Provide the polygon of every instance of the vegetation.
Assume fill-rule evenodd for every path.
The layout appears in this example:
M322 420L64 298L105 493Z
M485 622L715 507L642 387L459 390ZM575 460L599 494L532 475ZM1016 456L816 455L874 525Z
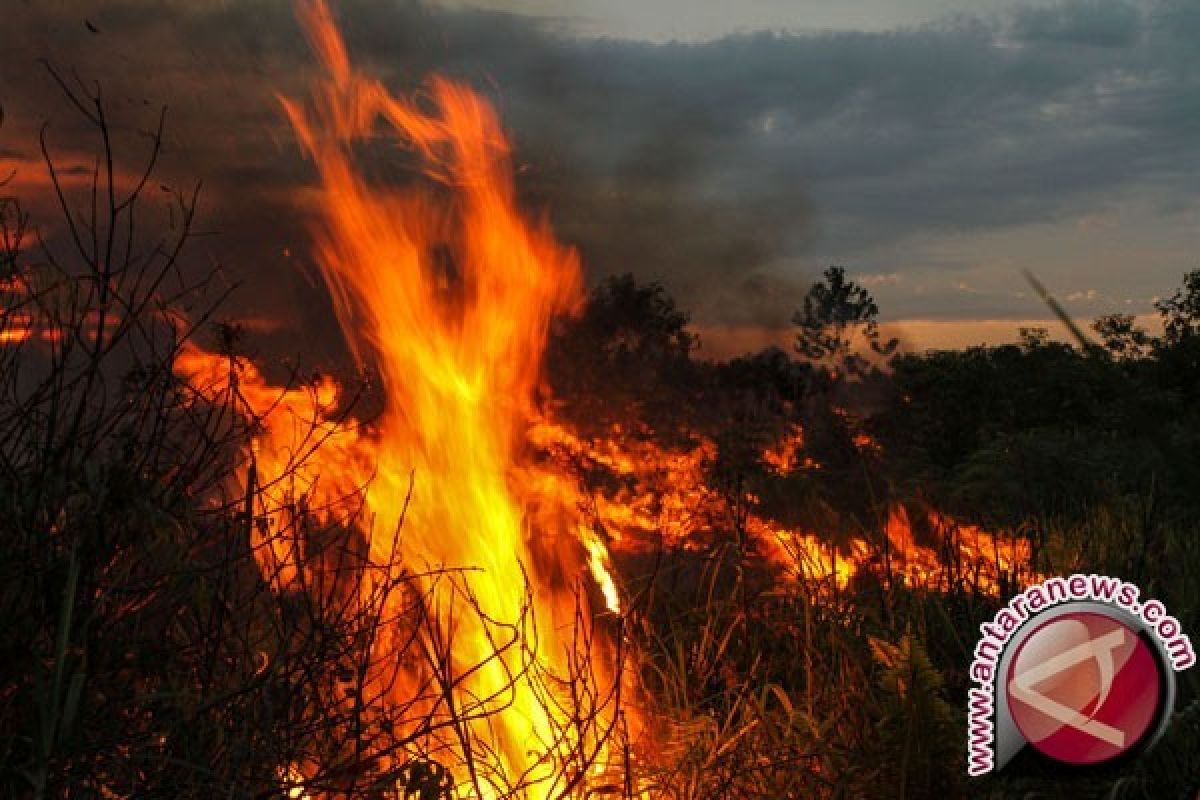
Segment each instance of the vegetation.
M1178 714L1167 739L1146 758L1085 777L1056 777L1030 765L1020 775L967 783L964 765L966 671L978 626L1000 602L949 549L940 550L950 581L935 588L912 585L893 572L882 530L890 506L920 502L1032 543L1032 570L1046 574L1088 569L1126 577L1166 603L1189 631L1200 632L1200 461L1200 270L1158 306L1164 333L1154 336L1116 315L1097 321L1098 346L1056 343L1031 330L1020 344L898 356L879 336L875 301L840 269L831 268L798 310L796 353L771 350L717 365L699 359L684 315L661 287L619 277L599 285L581 317L561 324L546 362L557 413L580 432L679 447L701 436L716 444L705 475L722 502L704 537L620 562L631 604L623 620L657 726L652 753L627 752L629 775L607 795L628 795L635 784L672 798L1185 797L1200 783L1200 683L1193 672L1182 675ZM55 181L73 251L30 255L31 222L16 198L0 200L0 268L6 289L0 319L0 463L0 619L0 793L13 797L284 797L296 787L289 764L320 765L305 785L342 797L446 797L446 776L434 753L383 772L375 759L412 745L395 733L414 719L364 721L360 645L384 624L385 596L348 606L337 592L274 593L251 557L252 530L262 519L252 472L245 495L230 495L230 477L255 428L233 380L219 402L174 374L178 353L198 335L218 345L237 375L242 339L235 327L212 325L222 296L183 268L197 194L175 194L172 219L157 230L142 220L162 128L152 139L141 183L121 194L102 102L63 83L100 143L94 191L73 198ZM880 544L880 560L847 584L779 578L746 523L750 509L773 522L820 531L834 559L854 536ZM310 557L357 563L353 534L290 508ZM802 454L820 469L764 464L762 451L797 426L804 431ZM612 492L615 476L593 468L580 476L597 493ZM371 590L409 596L403 579ZM453 728L458 718L430 715L422 724ZM406 626L420 626L420 604L410 602Z
M694 363L689 373L672 366L672 380L638 387L644 402L674 408L675 425L719 442L713 478L749 491L758 510L781 522L819 529L832 543L852 534L885 543L881 522L890 504L922 502L994 531L1010 531L1031 543L1033 572L1048 575L1090 570L1125 577L1178 610L1189 630L1200 622L1200 594L1193 576L1200 565L1196 382L1200 270L1186 275L1181 289L1157 305L1165 333L1153 337L1123 317L1098 320L1101 345L1052 342L1040 331L1026 331L1020 344L894 356L885 367L868 365L846 345L848 323L871 331L878 311L869 295L833 267L805 302L797 358L772 350L723 364ZM1148 758L1094 775L1058 777L1037 765L968 785L964 773L966 671L979 626L999 608L997 598L964 580L932 593L893 579L885 565L832 596L819 585L789 593L756 575L754 544L746 545L731 511L727 530L699 553L680 547L652 576L648 626L654 691L680 719L704 718L710 733L691 732L681 763L701 773L671 785L694 786L678 796L995 797L1190 797L1200 781L1200 745L1194 737L1200 685L1192 673L1182 674L1179 709L1171 734ZM790 423L805 430L804 451L824 467L781 475L765 468L757 454ZM598 287L591 307L598 313L629 288L627 278ZM646 330L682 324L665 294ZM778 775L749 764L806 764ZM957 552L941 551L949 573L962 574ZM851 440L864 431L878 447L856 449Z

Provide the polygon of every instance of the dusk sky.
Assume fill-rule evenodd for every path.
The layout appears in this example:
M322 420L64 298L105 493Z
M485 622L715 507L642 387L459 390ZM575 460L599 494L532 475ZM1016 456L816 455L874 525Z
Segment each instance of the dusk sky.
M1112 311L1149 315L1154 297L1171 292L1200 255L1200 4L1192 0L1029 2L998 0L752 0L741 2L666 0L494 0L437 4L359 1L334 4L354 59L401 90L415 88L433 70L467 80L495 103L516 142L520 189L531 207L546 209L562 238L580 247L589 279L626 271L663 282L693 319L712 355L786 338L788 322L806 287L828 264L840 264L874 291L884 315L912 347L1010 341L1019 327L1050 316L1019 275L1030 268L1081 321ZM38 61L43 58L101 84L127 134L147 123L158 103L170 106L165 183L204 179L204 230L193 256L247 285L235 302L236 312L307 332L332 323L306 265L304 186L313 179L282 116L277 95L301 95L315 67L286 0L125 0L114 2L8 0L4 18L5 55L0 64L0 173L18 172L6 192L45 196L35 132L48 119L48 141L77 167L90 147Z

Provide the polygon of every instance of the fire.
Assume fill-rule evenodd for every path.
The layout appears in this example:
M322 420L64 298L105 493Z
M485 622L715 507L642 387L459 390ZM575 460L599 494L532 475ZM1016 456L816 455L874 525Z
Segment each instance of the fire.
M595 464L620 477L616 490L594 493L582 503L614 546L635 549L655 546L661 543L684 544L695 534L713 528L722 514L720 494L710 486L704 469L716 456L716 444L700 437L690 449L666 449L644 436L625 437L622 430L614 430L609 438L581 439L565 426L544 421L530 431L531 439L538 447L555 453L566 471L568 464Z
M620 595L613 577L607 549L599 537L593 533L589 532L582 538L588 550L589 564L592 574L604 597L607 608L614 613L620 613Z
M817 469L821 466L809 456L801 457L802 450L804 445L804 431L799 425L793 425L789 431L774 444L765 448L761 455L762 462L776 475L785 476L797 468L812 469Z
M4 278L0 278L0 346L18 346L32 341L46 345L57 345L63 340L64 332L61 322L34 302L35 289L34 276L23 270ZM89 314L82 321L83 334L90 338L94 337L96 329L96 319L94 314Z
M1031 556L1029 542L959 522L931 508L923 509L924 542L917 540L909 510L900 504L891 505L879 530L848 538L834 548L820 532L783 527L760 512L760 498L747 491L736 501L747 509L740 519L729 509L730 499L714 489L707 471L716 458L717 446L711 439L695 434L690 448L659 447L650 436L626 436L618 429L609 437L584 440L564 427L543 422L534 432L534 440L542 447L559 451L563 464L596 464L615 475L614 488L596 491L586 504L615 551L642 552L661 547L699 547L706 536L741 525L747 541L783 574L803 584L820 583L844 590L857 575L889 575L912 586L943 591L962 584L987 593L999 593L1003 581L1017 578L1027 571ZM804 452L804 430L796 424L761 452L760 459L768 472L777 477L821 468L820 464ZM851 440L858 450L873 456L881 453L881 445L864 432L855 432Z
M301 21L327 74L309 101L282 100L288 117L318 176L319 220L314 231L315 257L332 296L343 334L359 361L376 369L387 398L382 413L367 431L336 421L337 387L331 381L281 392L248 365L238 365L233 377L246 404L260 420L249 487L302 499L308 509L344 509L352 499L361 503L360 523L372 565L391 564L399 552L405 570L441 575L420 584L432 628L426 648L448 652L456 682L445 701L470 710L460 727L430 735L424 749L450 771L456 795L558 797L579 780L574 771L603 762L601 735L579 730L553 684L572 676L580 601L572 587L590 570L610 608L620 607L603 543L581 524L574 490L530 460L525 433L536 418L534 395L551 317L574 310L581 302L581 271L575 252L555 241L546 222L532 222L517 209L508 144L492 109L469 89L443 78L432 79L420 98L403 99L354 69L326 5L317 2L300 6ZM252 542L262 573L282 592L312 585L302 544L278 533L287 527L281 498ZM401 187L373 184L356 163L355 146L379 137L381 128L422 163L422 176ZM230 365L209 354L189 350L177 368L220 393ZM415 667L379 697L381 706L410 704L422 678ZM615 681L615 666L592 664L603 680ZM386 661L394 643L384 636L376 660ZM598 707L596 731L609 711ZM512 631L521 641L497 641Z
M33 330L28 327L21 326L19 327L11 327L4 330L0 331L0 344L5 344L20 343L26 341L31 338L33 334Z
M557 242L545 221L532 221L517 208L508 143L491 108L468 88L434 77L420 97L403 99L354 69L325 4L301 5L301 18L326 74L309 101L282 100L288 119L317 172L314 252L344 335L359 362L376 370L385 396L382 413L366 427L345 416L338 383L326 378L286 390L273 385L251 364L188 348L175 368L210 397L234 398L257 426L243 487L254 514L249 539L263 577L279 592L327 592L321 553L299 532L304 515L351 522L365 542L367 578L355 587L365 605L379 586L405 579L412 590L388 601L385 618L400 619L416 604L429 625L417 638L430 663L442 656L449 680L405 654L407 630L385 630L371 645L368 718L418 704L425 714L448 713L455 724L413 730L408 750L370 755L398 775L420 758L424 775L446 773L454 797L566 797L609 767L606 739L617 718L609 704L622 680L618 660L594 628L587 593L575 591L584 579L610 612L621 613L621 588L608 549L630 551L666 543L687 548L698 535L737 528L782 574L839 590L881 566L910 584L949 587L944 555L917 540L905 509L893 507L879 536L857 536L833 549L815 532L785 528L764 515L750 492L737 497L738 513L709 478L718 445L700 434L686 447L666 448L632 430L613 429L611 437L585 440L554 420L535 401L550 321L582 303L581 269L575 252ZM973 566L979 586L991 591L1028 556L1019 545L929 511L929 523ZM355 157L357 148L383 132L420 161L420 175L400 186L368 180ZM796 425L760 454L763 466L778 477L822 467L804 452L804 431ZM562 695L577 675L581 639L597 689L586 710ZM611 489L589 491L563 461L597 464L621 478ZM299 762L282 770L294 787L306 785L315 765ZM879 445L862 433L855 447L876 454ZM638 729L632 711L621 724Z
M288 518L295 500L300 498L307 509L327 518L349 515L373 469L371 443L353 426L345 425L335 414L340 392L339 386L327 376L309 385L284 389L271 385L256 367L247 361L223 358L188 345L176 356L175 372L188 377L192 386L208 398L236 398L245 410L259 418L253 446L254 472L246 475L250 492L260 492L263 524L250 527L250 544L263 574L277 591L301 590L306 582L300 573L304 566L303 542L296 536L295 520Z

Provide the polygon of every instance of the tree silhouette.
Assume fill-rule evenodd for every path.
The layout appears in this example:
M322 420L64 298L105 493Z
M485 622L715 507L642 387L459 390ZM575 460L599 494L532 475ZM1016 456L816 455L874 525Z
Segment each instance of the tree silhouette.
M1134 315L1114 313L1099 317L1092 325L1093 330L1099 335L1106 350L1116 358L1137 358L1143 356L1154 343L1154 339L1142 328L1136 325Z
M897 339L882 340L878 324L879 308L866 288L847 278L844 267L832 266L824 271L823 281L813 284L804 299L802 308L793 316L793 322L799 329L795 348L806 359L840 367L848 375L861 375L866 371L867 361L857 349L858 341L864 343L874 352L883 356L891 355L897 345Z
M1200 335L1200 270L1194 270L1184 275L1183 286L1166 299L1157 301L1154 304L1162 319L1167 342L1175 345L1186 339L1190 339Z

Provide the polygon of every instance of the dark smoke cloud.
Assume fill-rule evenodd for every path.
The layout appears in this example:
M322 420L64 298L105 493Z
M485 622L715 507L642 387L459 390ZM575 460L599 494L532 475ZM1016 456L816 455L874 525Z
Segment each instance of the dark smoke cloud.
M828 260L894 270L880 255L918 238L996 230L1087 213L1130 184L1152 185L1162 203L1186 203L1200 158L1200 39L1200 11L1186 0L1137 4L1118 0L1076 0L1051 8L884 33L740 34L704 43L654 43L575 36L569 20L361 0L337 6L355 60L403 91L435 70L466 80L493 98L517 142L521 189L529 206L548 209L561 235L581 248L590 277L625 271L664 282L705 325L784 324L803 287ZM301 95L313 66L288 2L200 3L124 0L82 10L76 3L25 4L12 13L6 39L19 42L4 58L0 97L10 121L0 132L0 147L34 158L32 131L44 116L53 118L52 135L69 149L85 151L35 60L44 56L102 83L123 116L145 118L147 100L171 104L170 179L205 178L208 212L203 252L248 285L239 308L250 314L286 315L309 329L330 324L325 300L303 268L305 213L296 189L312 179L280 115L276 94ZM998 316L1013 313L1004 297L973 297L970 313ZM895 314L926 314L933 295L895 297ZM923 267L953 273L965 264L930 260Z

